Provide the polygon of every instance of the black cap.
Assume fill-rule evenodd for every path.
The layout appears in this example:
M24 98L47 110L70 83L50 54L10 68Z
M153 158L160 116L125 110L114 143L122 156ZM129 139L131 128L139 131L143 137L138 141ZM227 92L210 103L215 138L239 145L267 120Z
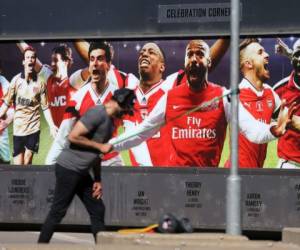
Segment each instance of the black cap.
M133 109L136 98L136 96L133 90L126 88L120 88L122 89L117 89L114 93L112 99L116 101L122 109L127 109L129 114L132 115L133 113Z

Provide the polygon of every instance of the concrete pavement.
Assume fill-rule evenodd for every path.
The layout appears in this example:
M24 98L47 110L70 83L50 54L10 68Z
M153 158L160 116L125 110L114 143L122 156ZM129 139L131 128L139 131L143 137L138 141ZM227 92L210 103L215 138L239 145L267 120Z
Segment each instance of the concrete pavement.
M50 244L36 244L37 232L31 234L32 238L22 243L22 238L20 232L11 232L4 234L0 232L0 250L197 250L263 250L267 249L274 250L300 250L300 245L283 241L279 242L271 241L264 241L250 240L244 236L234 236L217 233L203 233L181 234L159 234L155 233L141 234L122 234L115 232L107 232L99 233L97 237L98 245L94 244L91 234L61 233L56 233ZM12 239L15 238L15 242L20 242L15 244ZM298 238L297 237L293 231L294 238ZM2 241L6 236L6 242ZM287 235L289 230L285 230Z

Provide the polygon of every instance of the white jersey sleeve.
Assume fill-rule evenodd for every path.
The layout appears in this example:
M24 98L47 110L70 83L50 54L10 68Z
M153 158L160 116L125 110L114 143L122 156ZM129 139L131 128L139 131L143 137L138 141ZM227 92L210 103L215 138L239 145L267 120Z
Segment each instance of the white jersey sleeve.
M51 165L55 164L57 159L59 155L62 151L68 144L69 142L67 138L75 123L75 118L71 118L73 119L67 119L63 120L60 126L57 134L49 151L46 158L45 163L47 165Z
M138 145L147 139L155 135L159 131L160 127L164 124L165 120L166 108L167 94L165 94L159 101L154 108L150 114L146 117L144 121L131 129L129 129L124 133L119 136L114 138L109 141L109 143L113 144L116 151L120 151L125 150Z
M127 83L126 87L130 89L134 89L138 86L139 82L139 80L134 74L130 73L128 74L127 75Z
M47 82L49 78L53 73L53 72L50 67L51 66L47 65L44 64L39 72L38 75L39 78L46 83L47 83Z
M239 131L250 141L254 143L260 144L269 142L270 141L276 139L276 137L271 133L270 129L271 125L263 123L255 119L243 106L239 101L239 104L238 109L239 107L238 116L238 121ZM224 94L223 100L226 118L228 123L230 122L231 118L231 103L226 94L229 93L229 90L224 89L223 96Z
M82 77L82 69L80 69L71 74L70 78L69 79L70 84L73 88L78 89L84 85L85 81Z

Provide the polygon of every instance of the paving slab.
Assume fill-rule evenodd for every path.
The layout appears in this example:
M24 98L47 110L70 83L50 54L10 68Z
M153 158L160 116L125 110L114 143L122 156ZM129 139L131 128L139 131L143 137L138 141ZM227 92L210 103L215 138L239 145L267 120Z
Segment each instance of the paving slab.
M283 229L282 234L282 241L286 243L291 243L300 245L300 228L297 228L287 227Z
M115 232L102 232L97 235L97 240L99 249L107 250L114 249L133 249L141 249L145 250L150 249L156 250L163 249L183 250L184 249L208 249L212 250L217 249L241 249L246 250L251 249L255 249L259 250L264 249L300 249L300 246L293 244L287 244L282 242L266 241L253 241L244 236L236 236L224 234L208 233L177 234L160 234L156 233L144 234L122 234Z

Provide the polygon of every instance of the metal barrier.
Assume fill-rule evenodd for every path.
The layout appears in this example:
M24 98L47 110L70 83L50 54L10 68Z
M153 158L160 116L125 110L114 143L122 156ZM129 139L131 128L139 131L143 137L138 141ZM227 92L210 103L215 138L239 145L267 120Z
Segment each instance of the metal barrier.
M102 172L104 195L104 200L106 207L106 224L112 226L144 226L158 222L160 216L165 213L170 212L179 217L188 217L196 229L225 229L225 214L226 178L229 173L228 169L196 168L138 168L116 167L104 167ZM265 169L251 170L240 170L242 181L242 230L280 231L285 227L300 227L300 170L278 170ZM0 219L1 223L43 223L53 198L54 180L54 170L52 166L22 167L0 166L0 185ZM69 209L63 223L75 225L88 225L90 220L80 200L76 198Z

